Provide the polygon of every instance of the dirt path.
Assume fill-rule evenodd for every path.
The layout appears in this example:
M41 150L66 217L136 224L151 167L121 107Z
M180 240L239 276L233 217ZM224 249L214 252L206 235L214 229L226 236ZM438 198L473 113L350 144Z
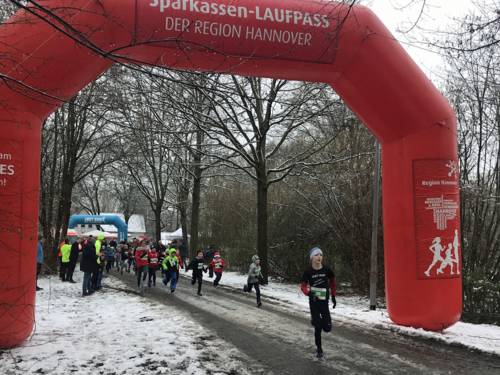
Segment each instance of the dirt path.
M500 374L500 357L486 354L429 340L406 337L396 333L373 329L364 330L358 327L339 323L334 321L332 334L323 334L323 348L325 352L325 359L318 361L314 356L314 344L313 331L308 318L301 313L276 305L270 300L263 299L263 307L259 310L255 305L255 294L249 295L231 288L214 288L208 281L204 284L202 297L197 296L195 290L186 278L181 278L177 291L172 295L161 283L159 278L157 287L146 290L145 298L151 298L168 306L173 305L185 311L205 327L213 331L222 339L230 343L262 365L266 374L316 375L338 373L375 374L399 374L403 373L420 374ZM135 291L135 278L131 275L127 274L120 278Z

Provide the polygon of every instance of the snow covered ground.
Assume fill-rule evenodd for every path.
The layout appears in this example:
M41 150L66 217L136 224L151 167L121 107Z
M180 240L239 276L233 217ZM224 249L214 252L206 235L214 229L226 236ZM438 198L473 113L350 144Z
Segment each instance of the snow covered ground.
M74 284L62 283L55 277L45 277L38 282L45 290L37 292L36 325L32 336L23 346L10 350L0 351L0 373L4 375L33 373L44 374L133 374L138 372L160 374L257 374L265 372L257 363L230 344L218 338L217 333L206 329L179 310L172 306L167 309L160 303L118 290L128 288L115 278L104 278L103 285L112 287L88 297L81 297L81 283ZM425 337L462 345L500 355L500 327L489 325L477 325L459 322L442 333L427 332L423 330L397 326L390 321L384 308L373 311L368 310L368 301L364 298L338 296L337 307L333 312L333 319L367 328L387 329L409 335ZM301 294L297 285L272 283L262 288L265 303L273 303L308 314L308 300ZM246 280L246 276L231 272L224 272L220 286L240 289ZM82 280L79 272L76 280Z
M173 306L168 307L136 295L108 288L87 297L81 297L81 274L77 273L76 284L61 283L56 277L39 279L39 284L44 290L37 292L36 324L32 337L22 346L15 349L0 351L0 375L34 374L178 374L263 374L263 370L244 354L218 338L215 332L208 331ZM128 289L125 285L115 278L105 278L102 285Z
M493 325L482 325L459 322L440 333L405 327L394 324L389 318L386 309L378 309L372 312L369 308L369 302L368 298L337 296L337 308L332 311L332 319L340 320L365 327L375 327L403 333L403 334L434 339L454 344L458 344L490 353L500 355L500 327ZM301 292L298 285L283 284L270 282L268 286L261 287L262 295L274 298L286 304L290 305L307 313L309 311L308 300ZM222 277L221 284L241 289L246 280L246 276L231 272L225 272Z

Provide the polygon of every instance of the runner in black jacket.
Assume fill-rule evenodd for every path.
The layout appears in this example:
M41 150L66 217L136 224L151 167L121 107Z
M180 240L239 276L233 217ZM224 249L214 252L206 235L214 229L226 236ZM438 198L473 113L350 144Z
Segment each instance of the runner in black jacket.
M198 290L197 294L202 297L201 291L203 275L203 272L207 273L207 269L204 264L203 253L200 249L197 254L196 258L192 261L189 264L186 270L192 269L193 271L191 283L193 286L197 281L198 283Z
M309 297L309 303L311 315L311 322L315 329L315 342L317 349L317 357L322 359L323 353L321 339L321 331L330 332L332 327L331 319L328 302L331 295L333 309L336 307L336 283L334 274L332 270L322 264L323 258L323 254L320 248L316 247L310 250L311 267L303 273L301 284L301 289L303 293Z

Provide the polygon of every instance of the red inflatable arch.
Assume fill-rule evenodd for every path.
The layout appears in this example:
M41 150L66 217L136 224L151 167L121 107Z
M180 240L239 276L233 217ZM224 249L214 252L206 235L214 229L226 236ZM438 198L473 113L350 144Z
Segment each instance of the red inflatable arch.
M0 347L11 347L19 344L30 335L34 321L35 291L35 271L39 186L41 124L50 113L117 61L128 62L132 60L144 64L199 71L210 71L329 83L381 142L383 149L383 199L387 306L391 319L398 324L434 330L446 328L459 320L462 305L460 265L459 191L458 187L456 121L452 110L446 101L376 17L365 7L351 7L331 1L305 0L80 0L41 0L36 2L53 11L36 8L21 11L0 27L0 252Z

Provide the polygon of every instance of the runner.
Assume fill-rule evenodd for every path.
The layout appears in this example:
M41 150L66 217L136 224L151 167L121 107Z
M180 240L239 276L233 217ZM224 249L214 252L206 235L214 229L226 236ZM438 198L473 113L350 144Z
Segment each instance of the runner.
M212 269L215 274L215 279L213 283L213 286L217 287L221 279L224 266L224 261L221 257L219 251L215 252L213 260L211 261L209 265L209 269Z
M155 247L153 247L149 250L148 257L148 287L155 286L156 284L156 272L159 266L158 259L158 254Z
M309 297L309 302L311 317L311 323L314 327L315 331L315 342L317 350L316 354L317 358L323 358L323 352L321 340L321 335L322 331L331 332L332 325L328 302L331 295L333 309L336 307L336 283L334 273L329 267L323 266L323 254L321 248L315 247L309 253L311 263L311 267L304 272L300 286L303 293Z
M139 292L142 294L144 293L144 283L147 276L148 270L148 245L147 240L143 240L140 244L136 249L135 254L135 259L137 274L136 272L137 278L137 284Z
M202 296L201 290L202 288L203 272L207 273L207 268L204 266L203 251L199 250L195 259L190 262L186 270L192 269L193 271L191 283L193 286L198 281L198 288L197 295Z
M169 251L169 255L164 259L162 263L162 267L164 271L165 277L163 278L163 282L166 287L170 281L170 287L171 293L174 293L176 288L177 280L179 265L178 260L176 254L176 248L171 248L167 251Z
M257 308L262 306L261 300L260 289L259 279L263 277L261 272L260 259L257 254L252 257L252 262L249 267L247 283L244 287L244 291L250 293L253 287L256 291L256 296Z

